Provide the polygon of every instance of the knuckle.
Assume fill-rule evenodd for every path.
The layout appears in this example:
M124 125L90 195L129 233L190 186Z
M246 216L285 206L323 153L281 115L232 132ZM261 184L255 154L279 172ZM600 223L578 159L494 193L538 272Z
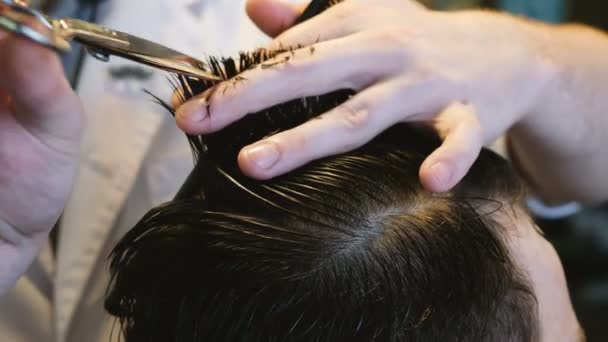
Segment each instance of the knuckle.
M438 86L442 86L446 85L446 80L445 75L433 65L427 62L421 62L414 65L410 74L417 84L431 88L434 88Z
M275 149L282 155L295 151L304 155L308 155L311 151L311 142L308 136L296 128L290 131L279 133L267 139L268 143L272 144Z
M436 76L436 69L434 65L429 61L417 60L412 66L412 70L410 74L417 80L422 81L426 81L434 79Z
M370 35L370 41L377 46L377 51L382 51L383 55L387 57L387 62L393 65L398 65L402 69L408 66L411 60L420 54L420 50L412 36L407 30L400 28L388 27L378 30Z
M351 103L347 101L347 103L342 104L336 109L338 113L343 126L349 131L359 131L371 124L371 116L369 111L365 105Z
M402 29L389 28L381 29L377 34L377 39L382 42L387 43L391 46L399 46L404 44L406 40L404 37L405 35Z
M405 51L409 51L403 48L406 47L410 48L414 47L414 34L409 30L405 28L401 27L390 26L384 28L380 30L376 33L376 39L381 42L382 42L392 50L395 54L401 53L402 55Z

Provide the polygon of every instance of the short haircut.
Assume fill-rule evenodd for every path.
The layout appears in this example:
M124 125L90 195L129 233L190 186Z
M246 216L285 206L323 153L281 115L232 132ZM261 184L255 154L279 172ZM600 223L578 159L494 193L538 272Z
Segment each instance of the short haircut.
M514 262L505 243L511 228L494 219L493 211L519 206L525 188L506 161L489 150L483 150L467 176L450 192L443 194L429 193L419 184L418 171L422 162L441 142L433 130L399 124L387 130L366 145L353 151L313 162L286 175L267 181L250 180L240 172L235 159L240 148L269 135L296 126L347 100L353 93L347 89L322 96L300 99L251 114L216 134L189 137L197 163L177 199L151 210L116 246L111 256L112 279L105 304L107 310L119 319L126 342L141 341L320 341L535 341L538 337L537 302L526 275ZM227 80L242 70L262 63L268 53L242 54L238 68L234 60L212 61L210 68ZM207 82L182 79L188 98L212 86Z

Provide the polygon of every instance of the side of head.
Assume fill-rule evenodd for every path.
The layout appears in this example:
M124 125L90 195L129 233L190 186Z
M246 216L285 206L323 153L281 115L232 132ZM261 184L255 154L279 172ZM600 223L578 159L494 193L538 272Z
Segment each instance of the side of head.
M192 175L194 180L183 196L150 211L116 247L110 260L113 279L106 302L107 311L120 318L126 341L533 341L538 336L536 300L525 274L514 264L505 241L509 228L495 220L495 211L508 211L518 206L523 187L506 162L485 149L467 177L450 194L427 193L418 182L418 170L422 162L441 142L432 131L397 124L356 151L314 162L282 177L267 181L255 181L242 176L235 162L239 148L264 136L294 126L347 99L351 92L341 91L313 99L299 100L252 115L220 132L206 137L190 137L198 161Z

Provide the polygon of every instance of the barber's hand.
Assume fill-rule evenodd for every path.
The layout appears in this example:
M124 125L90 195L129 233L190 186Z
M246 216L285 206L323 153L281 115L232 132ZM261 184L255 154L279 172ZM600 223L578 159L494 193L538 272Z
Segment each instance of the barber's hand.
M447 191L462 179L478 155L482 145L492 142L531 110L552 74L551 67L541 57L532 38L533 24L503 14L475 11L447 13L431 11L411 0L348 0L301 24L290 28L303 8L286 4L277 0L249 0L247 9L250 16L261 29L271 35L278 35L268 48L304 45L300 50L275 57L275 67L246 71L242 76L247 80L214 92L209 107L204 104L204 94L179 108L177 119L181 128L192 134L206 133L218 130L246 114L295 98L322 94L338 89L349 88L358 91L357 95L342 105L323 115L321 120L313 120L287 132L280 133L243 149L239 156L239 163L244 172L256 178L265 179L287 172L314 159L350 150L362 145L387 128L399 122L427 122L434 125L444 140L443 145L427 158L420 170L421 182L430 191Z
M83 122L83 114L79 100L63 76L62 66L56 54L35 44L0 31L0 294L7 290L26 269L35 256L64 207L71 189L75 172Z

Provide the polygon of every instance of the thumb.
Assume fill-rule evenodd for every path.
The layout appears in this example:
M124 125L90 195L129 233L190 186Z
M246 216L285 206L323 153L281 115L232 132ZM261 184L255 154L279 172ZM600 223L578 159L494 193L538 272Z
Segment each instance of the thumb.
M441 146L430 155L422 164L419 172L422 185L429 191L438 192L446 192L452 189L468 172L480 153L483 143L482 129L474 110L471 106L458 103L449 106L438 117L439 132L443 135L444 141Z
M247 0L246 7L246 11L249 17L263 32L272 37L275 37L287 29L294 25L297 19L304 10L307 4L293 4L278 0Z
M63 73L63 68L57 55L48 49L23 38L12 36L0 40L0 87L11 99L10 103L20 123L29 130L45 137L71 141L77 141L80 137L82 121L82 109L78 97L72 90Z

